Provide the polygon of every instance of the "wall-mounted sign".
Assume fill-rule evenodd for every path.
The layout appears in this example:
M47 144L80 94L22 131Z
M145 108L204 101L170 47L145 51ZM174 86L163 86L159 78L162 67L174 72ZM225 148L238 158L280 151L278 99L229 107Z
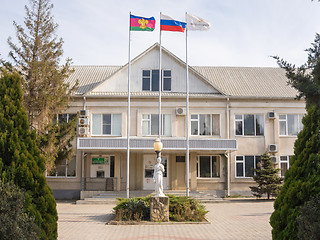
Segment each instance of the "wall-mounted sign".
M98 157L94 157L93 159L92 157L92 165L99 164L107 164L109 163L109 159L108 157L102 158Z

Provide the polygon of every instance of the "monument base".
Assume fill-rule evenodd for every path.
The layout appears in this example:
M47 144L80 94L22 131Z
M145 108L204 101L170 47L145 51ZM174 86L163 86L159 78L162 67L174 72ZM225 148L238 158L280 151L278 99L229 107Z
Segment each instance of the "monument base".
M169 198L167 197L151 197L150 200L150 220L153 222L160 222L158 221L164 222L168 222L169 220Z

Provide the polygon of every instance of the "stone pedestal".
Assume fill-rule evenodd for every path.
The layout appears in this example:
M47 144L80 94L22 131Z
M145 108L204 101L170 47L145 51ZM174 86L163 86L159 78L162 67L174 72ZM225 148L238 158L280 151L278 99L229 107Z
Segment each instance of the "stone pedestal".
M169 198L167 197L151 197L150 202L150 220L153 222L157 222L159 221L164 222L168 222L169 220Z

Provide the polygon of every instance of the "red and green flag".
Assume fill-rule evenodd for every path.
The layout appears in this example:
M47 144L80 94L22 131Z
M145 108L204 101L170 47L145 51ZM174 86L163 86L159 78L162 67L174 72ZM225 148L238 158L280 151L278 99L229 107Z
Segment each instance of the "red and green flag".
M130 15L130 30L133 31L153 31L155 28L155 18L153 17L148 18L140 17L141 16Z

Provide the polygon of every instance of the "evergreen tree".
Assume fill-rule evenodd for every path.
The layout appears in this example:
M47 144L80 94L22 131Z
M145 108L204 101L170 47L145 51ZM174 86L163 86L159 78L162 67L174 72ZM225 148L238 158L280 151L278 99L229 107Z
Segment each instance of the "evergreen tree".
M300 215L300 207L302 206L312 198L320 195L320 35L317 33L315 41L312 45L312 48L308 49L308 62L304 65L298 68L278 58L278 64L287 71L287 76L289 79L289 83L299 91L298 98L304 97L306 100L307 115L303 118L304 129L298 134L298 138L294 147L294 155L290 160L290 169L286 172L283 186L274 204L274 211L270 219L270 223L273 229L272 234L274 239L298 239L297 217Z
M30 131L28 127L28 118L23 103L23 93L21 89L21 77L16 73L10 74L2 72L0 82L0 179L5 183L12 181L17 186L25 191L25 196L24 209L27 214L32 217L41 230L40 239L57 239L57 218L56 203L52 191L49 187L44 175L45 167L45 162L37 145L35 131Z
M265 194L267 195L267 199L270 199L270 196L276 197L278 195L281 188L282 179L278 175L278 171L279 173L280 169L276 169L274 168L274 164L269 154L268 153L264 153L261 157L261 161L260 166L259 168L255 169L256 174L257 175L253 176L254 181L259 185L257 186L250 187L250 188L253 193L253 195L259 198L260 198Z
M67 59L65 64L60 65L60 59L63 54L62 46L63 42L62 38L58 39L55 33L58 26L54 21L51 11L53 7L50 0L30 0L30 6L25 6L26 12L25 23L25 29L14 21L18 43L17 45L9 37L8 42L12 50L9 55L20 70L22 77L22 86L24 93L24 104L27 111L30 129L36 129L40 142L42 153L46 159L46 163L48 170L52 167L56 158L62 149L58 147L58 140L59 136L55 135L56 131L54 131L55 125L53 121L57 114L66 109L70 100L74 87L70 87L65 81L73 70L70 67L71 59ZM69 134L63 134L66 138L65 142L71 142L73 136Z

